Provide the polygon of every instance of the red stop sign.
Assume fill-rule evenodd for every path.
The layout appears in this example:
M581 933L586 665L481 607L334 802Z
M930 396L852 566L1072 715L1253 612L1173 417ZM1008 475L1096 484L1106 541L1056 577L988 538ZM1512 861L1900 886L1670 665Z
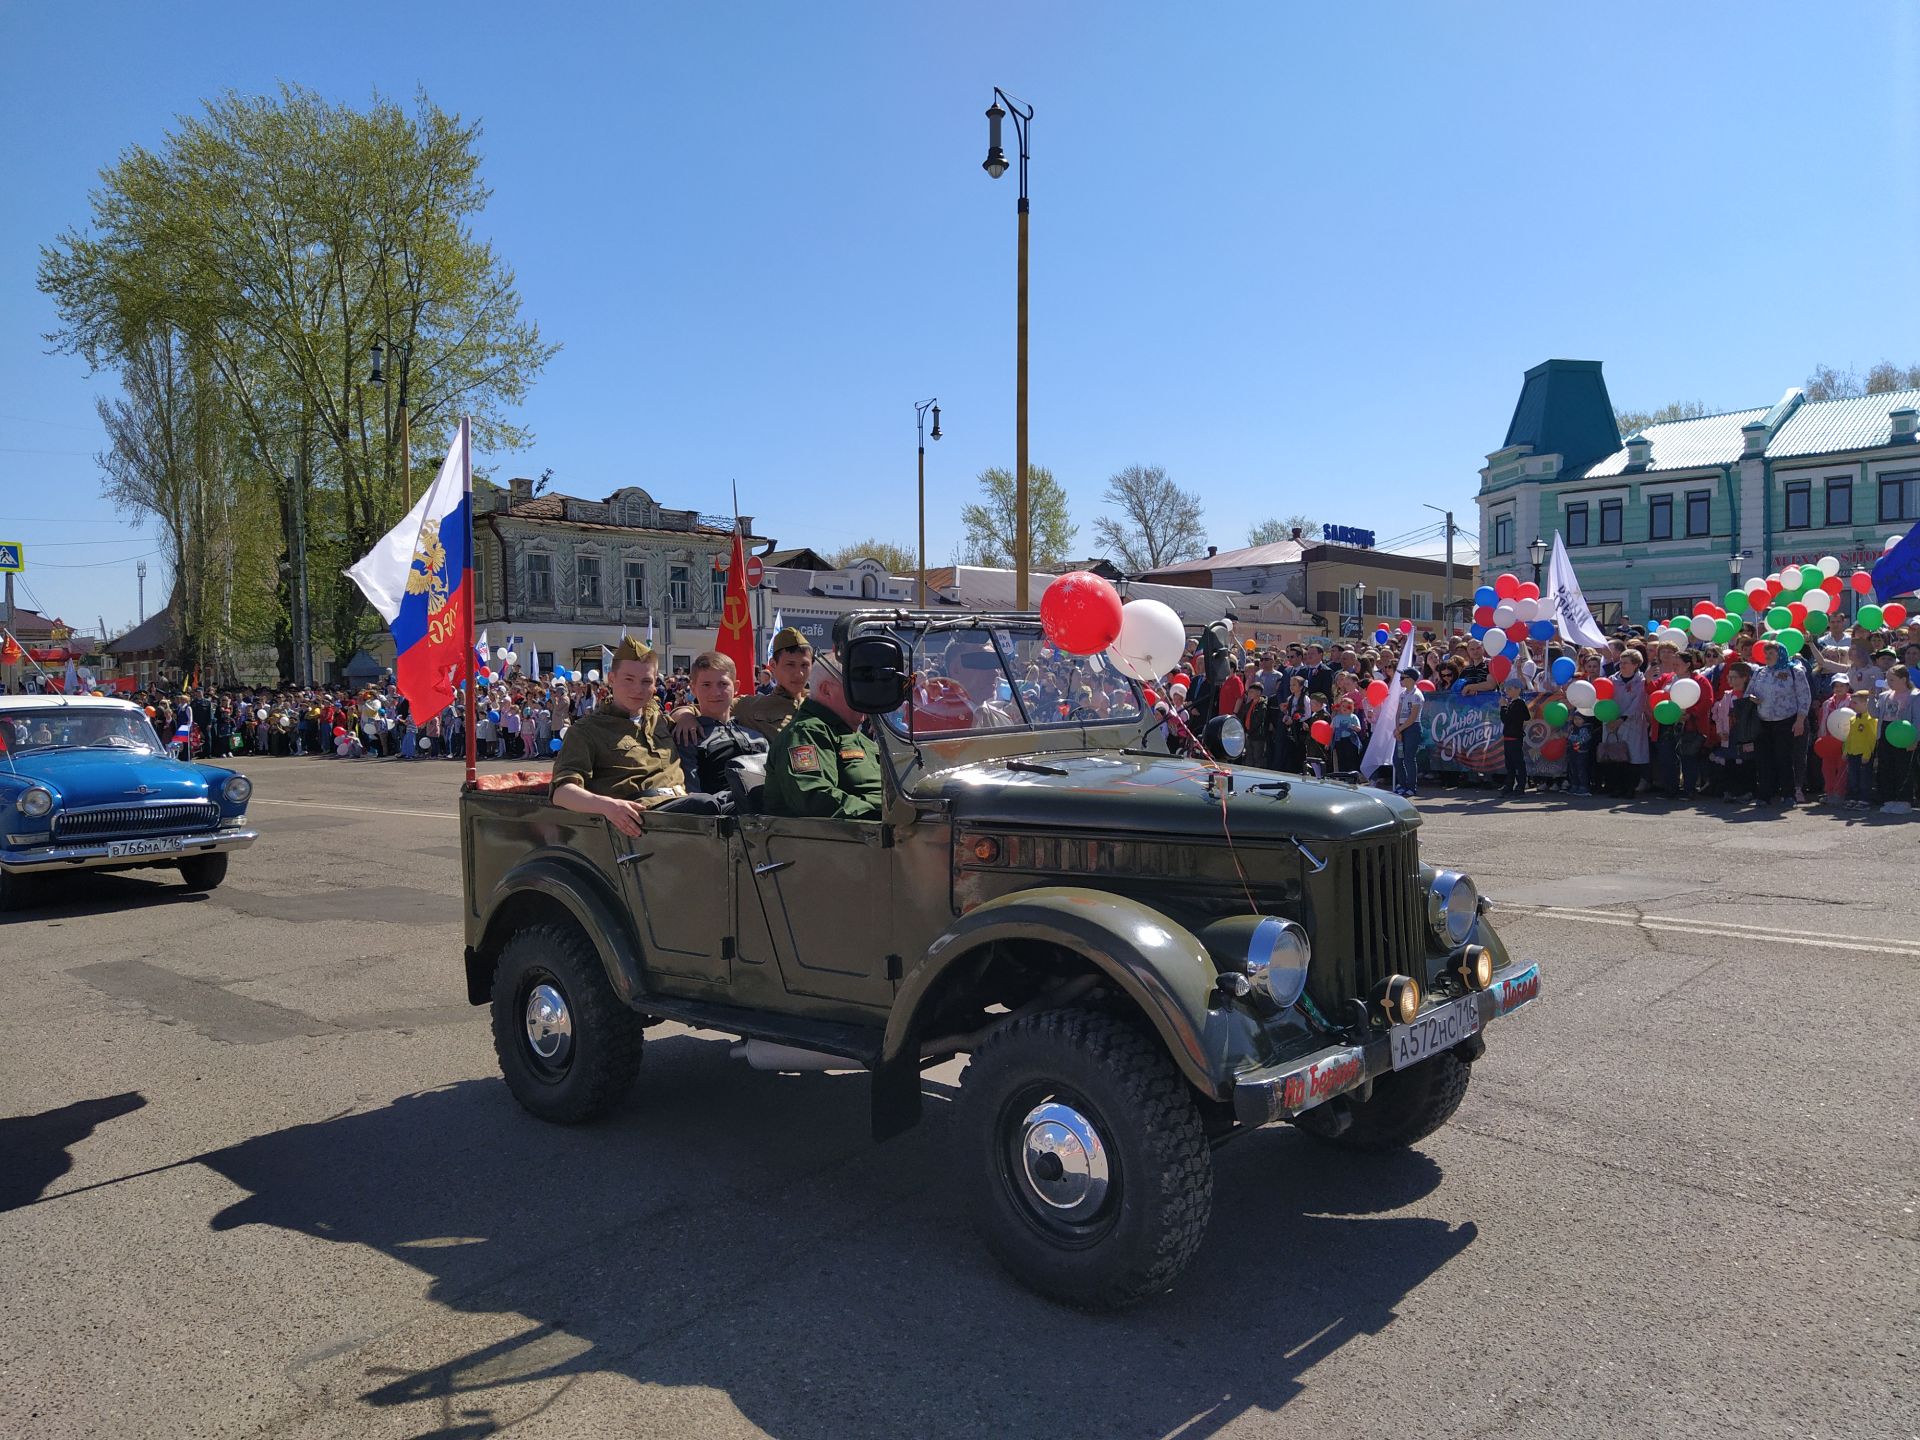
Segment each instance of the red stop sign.
M758 556L748 556L745 561L744 572L745 583L750 587L757 588L763 584L764 568L762 559Z

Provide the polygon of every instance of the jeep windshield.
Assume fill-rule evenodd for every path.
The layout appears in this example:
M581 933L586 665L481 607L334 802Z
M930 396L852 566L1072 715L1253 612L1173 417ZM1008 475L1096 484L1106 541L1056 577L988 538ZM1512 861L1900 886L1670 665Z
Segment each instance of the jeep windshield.
M912 671L911 700L885 718L893 732L919 739L937 735L1015 730L1040 730L1137 721L1143 716L1140 689L1105 656L1067 656L1048 643L1039 625L996 624L953 627L939 624L894 626L897 637L909 648Z

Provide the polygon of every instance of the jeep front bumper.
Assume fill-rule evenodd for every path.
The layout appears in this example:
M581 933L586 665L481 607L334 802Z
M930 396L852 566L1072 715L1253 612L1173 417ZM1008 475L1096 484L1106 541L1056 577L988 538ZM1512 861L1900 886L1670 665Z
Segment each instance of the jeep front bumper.
M1232 1098L1237 1121L1255 1127L1291 1118L1339 1095L1369 1087L1376 1077L1393 1070L1391 1033L1383 1033L1361 1045L1335 1045L1297 1059L1243 1073L1235 1078ZM1497 973L1491 986L1472 998L1478 1001L1480 1026L1474 1038L1492 1021L1510 1014L1538 997L1540 983L1539 968L1536 962Z

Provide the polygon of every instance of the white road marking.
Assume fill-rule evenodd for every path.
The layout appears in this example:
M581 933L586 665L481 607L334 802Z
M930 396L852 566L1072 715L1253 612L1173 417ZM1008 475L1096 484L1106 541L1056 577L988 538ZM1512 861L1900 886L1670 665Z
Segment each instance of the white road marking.
M1496 916L1500 910L1621 927L1753 941L1762 939L1786 941L1815 947L1884 954L1920 959L1920 941L1903 941L1887 937L1850 935L1827 932L1802 932L1717 922L1689 921L1678 917L1648 916L1642 918L1606 911L1510 903L1494 907Z
M249 803L256 804L294 806L294 807L382 815L399 815L451 820L458 818L455 811L428 812L380 807L368 807L312 802L266 799L256 796Z

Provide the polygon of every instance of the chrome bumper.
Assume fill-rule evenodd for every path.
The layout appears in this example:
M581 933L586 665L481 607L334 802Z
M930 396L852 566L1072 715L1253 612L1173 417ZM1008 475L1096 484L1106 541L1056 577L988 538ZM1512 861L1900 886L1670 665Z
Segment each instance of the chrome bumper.
M1375 1078L1392 1070L1391 1040L1384 1034L1358 1046L1338 1045L1280 1064L1247 1072L1235 1078L1232 1099L1237 1121L1253 1127L1291 1118L1341 1094L1369 1090ZM1497 972L1491 986L1478 994L1480 1030L1463 1043L1471 1043L1494 1020L1510 1014L1539 997L1540 977L1537 962Z
M257 839L257 831L250 829L232 829L181 836L135 837L168 840L176 847L162 853L143 855L109 855L110 840L68 845L49 845L18 849L0 846L0 870L9 873L30 873L82 868L129 868L176 864L180 861L211 853L226 853L246 848Z

